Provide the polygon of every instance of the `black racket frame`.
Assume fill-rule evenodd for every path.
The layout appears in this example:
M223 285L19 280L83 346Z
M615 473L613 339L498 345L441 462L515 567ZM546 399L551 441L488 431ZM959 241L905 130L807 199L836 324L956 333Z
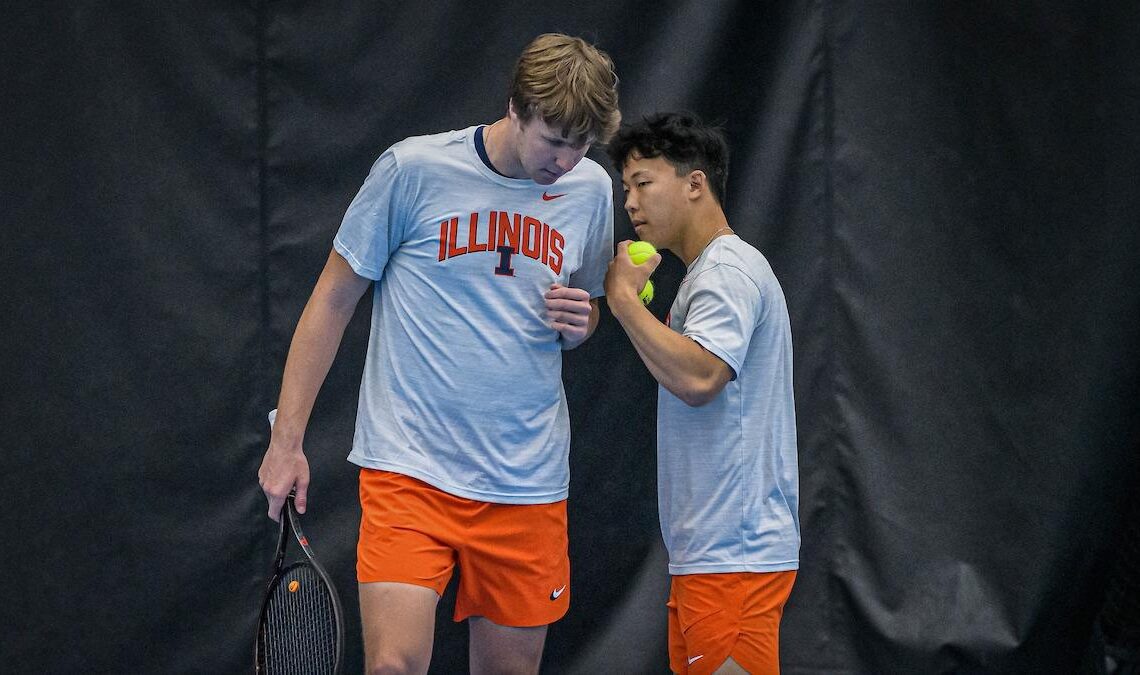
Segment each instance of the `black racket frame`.
M280 532L274 561L273 572L260 607L257 632L254 648L254 658L255 672L259 675L264 675L263 660L261 649L267 608L278 584L294 568L307 565L313 569L326 587L332 600L335 615L336 653L334 673L338 674L342 672L344 657L344 622L343 611L339 597L330 577L317 559L302 529L294 503L295 493L290 493L281 511L280 520ZM305 559L296 561L284 566L287 544L290 532L305 555Z

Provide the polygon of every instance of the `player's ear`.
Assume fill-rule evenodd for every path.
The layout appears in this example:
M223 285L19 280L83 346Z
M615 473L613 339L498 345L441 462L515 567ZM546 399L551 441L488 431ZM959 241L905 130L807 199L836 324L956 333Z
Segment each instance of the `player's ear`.
M690 199L695 199L708 189L707 178L706 174L701 170L698 169L691 172L688 177L688 195Z

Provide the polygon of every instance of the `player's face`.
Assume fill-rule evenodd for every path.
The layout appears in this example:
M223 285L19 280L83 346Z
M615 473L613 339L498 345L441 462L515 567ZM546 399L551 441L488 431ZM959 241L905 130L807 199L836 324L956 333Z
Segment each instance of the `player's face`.
M537 116L525 122L512 115L515 124L516 146L520 163L525 176L542 185L552 184L576 166L590 147L590 143L563 136L562 128L551 126Z
M635 153L628 157L623 167L622 182L625 193L625 207L639 239L650 242L660 249L678 250L681 242L683 215L688 205L689 176L678 176L675 167L662 157L644 158Z

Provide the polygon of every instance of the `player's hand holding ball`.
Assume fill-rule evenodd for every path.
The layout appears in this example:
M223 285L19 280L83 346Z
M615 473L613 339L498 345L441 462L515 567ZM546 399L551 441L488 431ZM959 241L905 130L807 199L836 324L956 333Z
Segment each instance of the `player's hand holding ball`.
M616 315L623 315L634 307L646 305L653 299L654 287L648 278L655 270L661 259L653 245L646 241L623 241L618 244L616 254L609 266L605 281L607 302ZM629 302L635 298L639 299L636 304Z
M630 258L635 265L641 265L654 256L657 252L654 246L650 243L646 241L637 241L630 243L627 252ZM647 305L651 302L654 296L654 286L651 280L647 280L644 286L638 296L643 303Z

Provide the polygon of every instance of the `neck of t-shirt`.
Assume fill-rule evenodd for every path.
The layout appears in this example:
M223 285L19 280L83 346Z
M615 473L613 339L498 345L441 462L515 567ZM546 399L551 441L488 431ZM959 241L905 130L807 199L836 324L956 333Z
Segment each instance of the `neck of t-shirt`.
M512 178L501 172L492 164L486 149L484 134L485 125L480 125L476 130L474 140L476 150L482 162L491 170L499 175L508 178Z

